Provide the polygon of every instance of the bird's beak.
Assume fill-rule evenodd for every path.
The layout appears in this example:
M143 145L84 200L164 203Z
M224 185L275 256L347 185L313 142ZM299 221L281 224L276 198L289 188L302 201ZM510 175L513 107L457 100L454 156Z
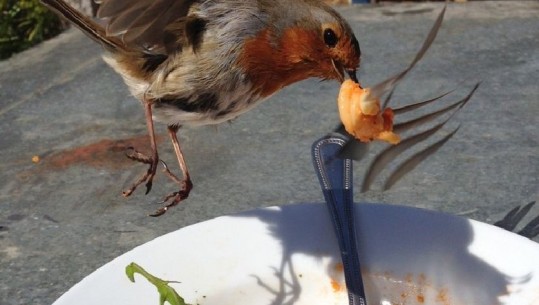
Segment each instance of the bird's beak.
M344 82L345 78L344 72L346 71L351 80L355 82L355 83L359 83L357 76L357 69L355 68L349 69L345 69L341 63L337 61L333 60L332 59L332 63L338 80L342 83Z
M343 83L345 78L344 73L344 69L342 65L338 62L332 59L332 64L336 73L337 79L342 83Z
M359 83L357 76L357 69L347 69L346 71L350 78L350 79L356 83Z

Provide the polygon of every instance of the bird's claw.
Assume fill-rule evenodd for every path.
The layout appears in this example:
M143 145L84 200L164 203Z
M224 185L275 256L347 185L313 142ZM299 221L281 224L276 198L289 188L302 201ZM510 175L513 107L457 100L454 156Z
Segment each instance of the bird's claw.
M125 153L126 157L134 161L140 162L146 164L152 164L153 162L153 158L146 155L137 151L134 147L131 146L127 148Z
M166 213L168 209L175 206L185 199L187 199L193 186L192 181L188 178L184 178L180 183L180 190L169 194L166 196L164 198L159 204L165 204L164 206L158 209L153 213L148 216L156 217L160 216Z
M133 184L130 188L122 192L123 197L129 197L136 189L139 185L145 182L146 189L145 193L146 195L151 191L153 184L153 177L155 176L157 168L157 162L159 159L155 156L148 156L138 151L132 147L128 147L126 153L125 153L128 159L150 165L145 174L136 181Z
M177 205L182 201L188 198L190 192L193 187L193 185L188 175L182 179L179 179L176 175L171 172L167 164L163 160L148 156L139 152L132 147L129 147L126 155L129 159L150 165L147 172L128 189L123 192L123 196L127 197L131 195L139 185L145 182L146 190L145 194L148 194L151 190L153 183L153 178L155 175L158 163L160 162L163 166L163 170L171 180L172 180L180 186L179 190L171 193L164 197L164 199L156 204L164 204L164 206L158 209L149 216L155 217L163 215L170 208Z

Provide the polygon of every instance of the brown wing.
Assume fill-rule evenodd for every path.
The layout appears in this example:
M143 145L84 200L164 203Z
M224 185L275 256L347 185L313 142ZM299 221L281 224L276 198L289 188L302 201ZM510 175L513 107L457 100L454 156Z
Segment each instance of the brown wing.
M183 31L171 30L181 28L181 24L185 22L189 9L197 0L101 0L97 16L103 19L106 25L106 35L120 38L127 46L142 48L146 52L157 54L168 54L180 47L182 39L179 35L184 35Z

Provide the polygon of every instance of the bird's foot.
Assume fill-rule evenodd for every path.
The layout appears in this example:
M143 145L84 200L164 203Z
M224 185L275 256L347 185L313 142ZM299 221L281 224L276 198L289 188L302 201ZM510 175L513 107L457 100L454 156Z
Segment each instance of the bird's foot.
M193 187L193 185L189 177L187 177L182 180L178 180L176 176L169 172L167 174L171 175L175 178L170 177L179 183L180 189L177 191L169 194L158 204L165 204L153 213L149 216L157 217L162 215L167 212L169 208L174 207L182 201L188 198L189 194ZM168 168L165 167L165 171L168 171Z
M157 155L149 156L137 151L133 147L129 147L126 155L129 159L146 164L150 164L148 170L136 181L133 184L130 188L126 190L122 193L125 198L131 195L139 185L145 182L146 190L145 194L148 194L151 190L153 181L153 177L156 175L157 165L159 160Z

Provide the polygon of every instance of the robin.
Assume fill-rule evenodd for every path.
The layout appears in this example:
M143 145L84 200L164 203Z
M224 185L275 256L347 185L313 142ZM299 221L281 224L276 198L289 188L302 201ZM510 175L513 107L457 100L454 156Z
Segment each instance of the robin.
M166 169L169 176L179 185L179 190L165 196L165 205L151 216L161 215L187 197L193 186L177 135L182 125L209 125L229 121L252 108L285 86L312 77L343 82L346 74L357 83L356 73L360 62L360 46L348 23L331 7L319 0L102 0L95 20L85 16L62 0L41 0L47 5L79 28L88 36L103 45L107 52L104 59L124 80L133 95L140 100L144 109L151 147L151 155L145 155L133 149L127 153L129 158L149 165L149 169L122 194L127 197L140 185L145 183L147 193L151 190L159 159L155 136L154 120L165 123L183 175L181 180Z

